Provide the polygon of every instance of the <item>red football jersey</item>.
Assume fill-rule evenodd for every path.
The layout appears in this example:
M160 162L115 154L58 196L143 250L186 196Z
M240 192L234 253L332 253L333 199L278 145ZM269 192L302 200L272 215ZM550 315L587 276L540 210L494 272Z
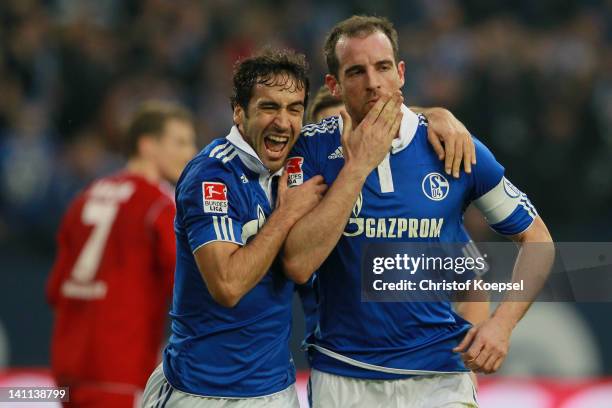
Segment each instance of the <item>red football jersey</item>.
M161 345L165 332L167 311L172 290L176 252L173 225L175 206L169 189L131 173L125 172L97 180L75 198L64 217L58 235L58 253L47 286L47 297L55 312L51 352L52 370L60 385L96 383L133 385L142 389L159 361Z

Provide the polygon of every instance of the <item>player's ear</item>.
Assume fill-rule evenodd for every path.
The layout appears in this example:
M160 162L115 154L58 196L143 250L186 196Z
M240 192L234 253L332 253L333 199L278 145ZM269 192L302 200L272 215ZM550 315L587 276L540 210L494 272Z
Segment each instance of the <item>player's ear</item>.
M240 129L242 129L242 127L244 120L245 112L243 108L238 104L237 103L234 107L233 112L233 121L236 126Z
M336 77L330 74L326 74L325 79L325 83L329 90L332 96L336 97L337 98L341 98L339 82L337 81Z
M397 65L397 68L400 81L400 88L403 87L403 86L405 82L405 76L404 78L405 72L405 62L403 61L399 61Z

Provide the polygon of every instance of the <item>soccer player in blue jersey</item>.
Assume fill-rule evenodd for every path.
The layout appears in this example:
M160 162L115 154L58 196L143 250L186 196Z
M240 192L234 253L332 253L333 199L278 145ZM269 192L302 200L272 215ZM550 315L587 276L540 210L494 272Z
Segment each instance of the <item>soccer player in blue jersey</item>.
M291 226L319 201L326 187L319 178L306 183L298 190L287 189L287 174L281 175L284 161L300 133L308 88L305 57L291 52L270 52L241 62L234 76L234 94L232 98L235 125L227 137L213 141L188 164L177 185L175 230L177 238L177 263L172 311L172 335L164 352L163 363L151 376L143 398L145 407L209 407L242 406L237 402L249 399L248 407L299 407L294 387L295 371L288 346L293 285L273 262Z
M343 113L346 114L346 110L342 99L331 95L328 87L324 85L316 92L309 104L306 114L305 120L306 124L315 124L329 117L340 117ZM318 283L316 279L316 274L315 272L306 284L296 286L302 305L305 318L305 338L308 339L314 332L319 321L318 308ZM455 302L454 307L458 314L470 323L475 324L482 322L488 317L489 307L489 303L487 298L472 292L464 293L460 302ZM469 237L466 231L466 238L470 240L469 248L479 254L478 250ZM471 373L471 377L475 385L477 385L477 379L474 373ZM435 144L431 145L435 148ZM477 301L473 301L475 297Z
M507 352L512 329L528 309L530 302L504 302L483 322L472 327L453 311L449 302L421 302L385 303L361 302L361 245L375 241L421 241L466 242L467 238L462 223L463 211L471 201L480 209L493 229L519 243L551 241L547 228L525 195L513 186L504 175L504 169L482 143L475 140L478 164L471 173L456 179L445 176L443 167L427 140L427 121L402 105L398 117L392 118L388 106L400 103L397 94L404 83L405 63L398 58L397 34L389 20L373 17L355 16L336 25L328 36L325 47L328 69L326 81L332 95L343 98L348 114L305 127L288 160L291 165L290 183L297 185L316 175L322 175L330 187L319 205L293 226L284 245L283 262L286 273L297 282L305 282L318 267L319 293L319 323L311 342L312 358L311 393L313 407L477 407L468 369L488 373L499 369ZM515 274L549 269L553 258L552 247L534 259L524 245L515 264ZM381 119L399 129L390 147L373 148L364 134Z
M234 124L227 137L216 140L206 147L187 165L177 185L175 229L177 240L177 262L172 310L172 334L163 356L163 363L151 375L143 396L143 407L299 407L294 387L295 371L288 345L291 322L291 303L294 287L275 259L287 234L294 224L319 202L326 189L321 177L314 177L295 190L287 187L291 172L282 172L283 164L299 135L308 92L305 58L290 52L272 50L238 63L233 79L234 87L232 102ZM401 98L399 94L387 105L363 136L381 158L397 132ZM450 133L448 143L454 143L458 135Z

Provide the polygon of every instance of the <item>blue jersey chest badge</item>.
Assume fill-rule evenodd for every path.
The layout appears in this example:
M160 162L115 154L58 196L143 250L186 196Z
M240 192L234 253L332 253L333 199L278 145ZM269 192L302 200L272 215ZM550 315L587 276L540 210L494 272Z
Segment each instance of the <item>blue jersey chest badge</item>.
M443 200L447 196L450 189L450 185L447 179L441 174L437 172L431 172L426 175L423 179L422 184L422 190L426 197L434 201L439 201Z

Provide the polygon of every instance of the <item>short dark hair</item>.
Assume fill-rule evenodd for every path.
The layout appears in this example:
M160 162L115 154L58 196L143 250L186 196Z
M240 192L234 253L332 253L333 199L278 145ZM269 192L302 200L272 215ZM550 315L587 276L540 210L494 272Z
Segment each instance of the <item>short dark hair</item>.
M309 88L308 65L305 55L284 49L276 49L267 47L253 56L237 61L234 67L233 80L233 92L231 98L231 106L233 110L239 104L246 112L253 92L253 87L257 84L262 84L267 86L284 85L290 86L293 81L296 90L305 89L304 107L307 105ZM282 76L279 81L278 75Z
M328 71L328 73L338 78L339 63L335 49L338 41L342 36L353 37L372 34L377 31L384 33L388 38L392 46L396 64L399 60L398 34L393 25L389 20L383 17L371 16L355 15L342 21L335 25L327 36L325 41L324 50Z
M167 122L174 119L183 121L193 126L194 122L193 117L189 110L180 105L174 103L163 101L147 101L142 104L133 115L126 132L125 141L125 149L128 159L138 155L138 142L142 137L147 136L159 137L162 133Z
M319 112L325 109L332 107L338 106L343 104L343 101L339 98L336 97L331 94L328 87L324 85L325 86L320 87L319 89L312 99L312 101L306 113L306 123L312 123L316 122L316 117Z

